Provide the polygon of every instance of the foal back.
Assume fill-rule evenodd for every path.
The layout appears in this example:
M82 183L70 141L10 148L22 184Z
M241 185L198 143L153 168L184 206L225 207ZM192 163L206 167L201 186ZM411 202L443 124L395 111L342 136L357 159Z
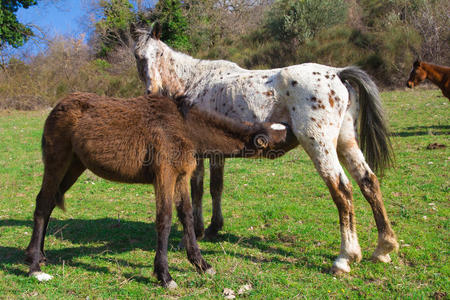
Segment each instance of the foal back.
M189 142L182 135L182 118L177 111L176 105L170 105L166 99L153 97L151 102L145 97L130 99L118 99L101 97L95 94L81 93L76 93L68 96L57 105L50 114L45 125L43 139L44 143L58 148L59 155L64 154L71 159L77 158L85 167L99 176L109 180L132 183L153 183L155 169L162 160L170 162L169 154L182 148L188 151L193 149ZM47 156L44 149L44 163ZM53 161L53 154L47 158Z

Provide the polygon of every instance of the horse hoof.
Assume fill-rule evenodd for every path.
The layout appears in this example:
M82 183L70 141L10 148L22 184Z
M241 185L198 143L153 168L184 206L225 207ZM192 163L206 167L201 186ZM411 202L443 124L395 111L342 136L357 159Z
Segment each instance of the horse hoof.
M46 273L42 272L34 272L30 274L30 276L36 278L39 282L48 281L54 278L50 275Z
M216 272L212 267L210 268L209 268L204 272L207 274L211 276L213 276L217 273Z
M377 262L387 263L391 262L391 259L389 254L381 255L376 255L375 252L372 256L372 261Z
M208 227L206 231L205 232L204 239L208 241L215 240L217 238L219 230Z
M178 287L177 283L173 280L172 280L168 283L167 283L165 287L170 290L176 289Z
M331 273L335 275L341 275L347 273L351 272L349 271L351 270L347 259L343 258L339 258L335 260L331 269Z

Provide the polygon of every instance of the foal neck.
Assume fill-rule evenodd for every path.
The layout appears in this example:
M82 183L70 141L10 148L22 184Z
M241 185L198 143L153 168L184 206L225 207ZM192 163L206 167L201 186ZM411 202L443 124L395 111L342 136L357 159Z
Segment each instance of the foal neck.
M188 114L186 118L188 133L195 146L197 154L202 157L209 157L216 154L222 155L226 157L233 156L239 157L245 155L244 151L249 150L244 148L250 143L252 137L258 130L262 130L261 126L255 125L247 126L243 124L224 117L217 114L203 111L193 108Z

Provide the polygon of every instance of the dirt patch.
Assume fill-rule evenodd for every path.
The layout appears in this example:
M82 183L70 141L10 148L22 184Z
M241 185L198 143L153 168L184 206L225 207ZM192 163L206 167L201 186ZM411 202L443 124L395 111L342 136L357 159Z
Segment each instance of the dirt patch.
M446 145L437 143L432 143L430 144L425 148L429 150L441 149L446 148Z

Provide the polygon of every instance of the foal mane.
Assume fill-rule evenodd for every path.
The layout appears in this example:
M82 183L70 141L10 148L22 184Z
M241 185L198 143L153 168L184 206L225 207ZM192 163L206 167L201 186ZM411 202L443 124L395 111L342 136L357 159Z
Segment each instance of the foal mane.
M194 106L193 102L189 101L190 97L184 94L183 94L174 97L170 97L175 103L179 112L180 112L184 120L185 118L186 120L188 112L194 107Z

